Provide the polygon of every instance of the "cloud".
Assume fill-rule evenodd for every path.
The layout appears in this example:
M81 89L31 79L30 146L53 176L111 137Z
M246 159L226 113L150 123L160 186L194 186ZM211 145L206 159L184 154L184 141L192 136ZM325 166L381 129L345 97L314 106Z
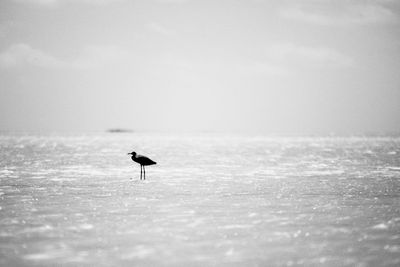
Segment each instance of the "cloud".
M176 34L176 32L175 31L168 28L160 24L155 22L150 22L152 23L147 24L148 29L149 29L154 32L158 33L165 36L170 36Z
M280 76L286 75L289 73L287 68L278 64L276 64L272 62L246 62L248 63L237 65L236 66L236 70L243 74L254 75L261 75Z
M86 46L78 57L70 62L69 65L74 68L81 69L92 69L103 68L108 66L117 64L124 60L128 56L127 51L117 46L92 45Z
M349 67L354 65L353 59L337 51L330 48L324 47L312 47L302 46L290 43L283 43L270 46L267 50L266 54L268 59L274 62L287 63L300 65L317 66Z
M49 7L58 6L56 5L71 3L83 3L93 5L105 5L124 1L126 0L14 0L15 2L33 4Z
M367 1L322 1L308 0L300 3L296 2L292 5L281 9L279 13L283 18L310 23L327 26L332 25L341 25L345 26L352 25L364 25L376 23L392 23L398 21L398 17L390 8L385 5L388 1L377 1L373 2Z
M41 5L52 5L58 2L61 2L58 0L14 0L15 2L22 3L36 4Z
M188 2L190 0L156 0L156 2L170 4L180 4Z
M44 67L57 68L66 66L64 62L41 51L33 48L26 44L20 43L12 45L7 49L0 54L0 66L4 68L8 68L19 67L24 65L28 65L40 67Z
M126 57L125 51L118 47L114 46L86 46L77 57L70 59L64 59L58 58L38 49L33 48L27 44L20 43L9 46L5 51L0 53L0 67L5 68L16 68L28 66L56 69L62 68L86 70L103 68L112 65L121 61Z

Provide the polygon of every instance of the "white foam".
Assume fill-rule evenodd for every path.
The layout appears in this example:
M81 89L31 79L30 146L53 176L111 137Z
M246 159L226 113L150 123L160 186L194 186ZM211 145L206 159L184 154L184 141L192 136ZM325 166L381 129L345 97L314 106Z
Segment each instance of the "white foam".
M231 224L233 225L228 225L222 226L219 228L226 229L246 229L251 228L254 226L249 224L244 225L238 224Z
M385 230L389 228L390 227L386 224L382 223L375 225L372 227L374 229Z
M89 230L94 228L95 227L91 224L90 224L84 223L86 224L82 224L78 227L84 230Z
M400 252L400 246L398 245L385 245L384 248L386 250L393 253L397 253Z
M231 248L225 252L225 256L229 256L228 257L233 255L235 250L233 249L235 248Z
M11 170L3 169L5 170L0 170L0 174L12 174L15 172Z
M121 258L126 260L131 259L144 259L154 254L155 253L154 249L142 245L138 245L132 249L132 252L121 255Z

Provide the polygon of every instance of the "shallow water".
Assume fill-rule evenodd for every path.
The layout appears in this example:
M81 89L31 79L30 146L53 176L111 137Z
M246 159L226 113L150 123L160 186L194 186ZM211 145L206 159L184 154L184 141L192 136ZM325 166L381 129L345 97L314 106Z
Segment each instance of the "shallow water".
M0 266L265 266L400 266L400 138L333 138L263 137L208 135L191 135L94 134L90 135L13 135L0 135ZM127 153L133 150L150 157L159 164L146 168L147 181L139 181L140 167L132 163Z

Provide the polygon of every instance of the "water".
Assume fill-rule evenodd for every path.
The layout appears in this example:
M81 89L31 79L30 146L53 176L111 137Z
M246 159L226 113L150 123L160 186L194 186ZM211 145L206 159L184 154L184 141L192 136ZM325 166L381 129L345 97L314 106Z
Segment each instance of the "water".
M92 134L86 135L0 136L0 266L297 266L400 266L400 138L302 138L195 135ZM139 181L140 167L134 164L126 154L133 150L150 157L159 164L146 168L147 181Z

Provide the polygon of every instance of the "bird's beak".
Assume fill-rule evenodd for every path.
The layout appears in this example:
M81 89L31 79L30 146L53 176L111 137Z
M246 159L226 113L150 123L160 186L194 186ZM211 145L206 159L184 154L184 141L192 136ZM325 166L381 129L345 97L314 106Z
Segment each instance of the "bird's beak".
M127 155L131 155L133 153L127 153Z

